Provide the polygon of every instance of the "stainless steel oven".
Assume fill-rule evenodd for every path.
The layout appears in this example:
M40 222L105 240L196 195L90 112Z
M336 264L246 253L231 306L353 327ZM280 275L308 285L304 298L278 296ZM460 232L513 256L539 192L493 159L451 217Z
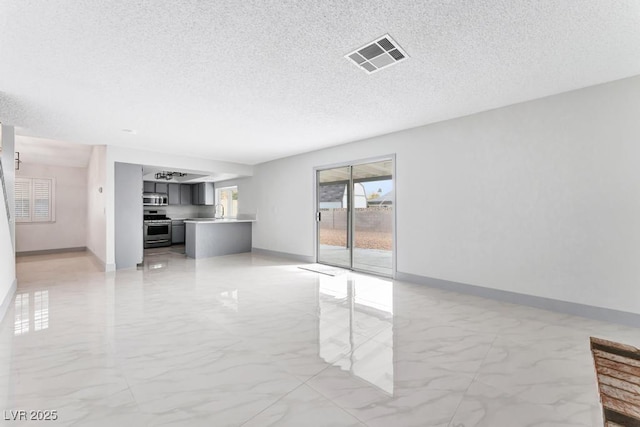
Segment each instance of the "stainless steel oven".
M171 246L172 230L172 224L171 219L167 218L163 211L145 211L143 225L144 223L144 248L167 246Z

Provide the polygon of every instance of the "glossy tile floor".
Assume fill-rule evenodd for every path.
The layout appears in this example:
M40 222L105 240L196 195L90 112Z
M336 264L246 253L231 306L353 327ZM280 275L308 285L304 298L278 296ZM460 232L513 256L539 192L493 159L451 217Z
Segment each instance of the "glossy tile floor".
M90 258L83 253L19 258L19 286L14 305L0 326L0 408L6 418L14 410L57 410L57 422L0 421L6 425L177 426L458 426L601 426L594 374L587 338L591 335L640 345L640 331L636 329L346 272L332 277L299 269L291 262L249 254L194 260L169 251L146 257L144 269L105 274L98 272Z
M393 273L393 252L386 250L368 249L355 247L353 250L353 268L360 271L388 277L392 277ZM349 266L351 254L348 248L342 246L326 245L322 244L319 247L320 259L323 263L339 266Z

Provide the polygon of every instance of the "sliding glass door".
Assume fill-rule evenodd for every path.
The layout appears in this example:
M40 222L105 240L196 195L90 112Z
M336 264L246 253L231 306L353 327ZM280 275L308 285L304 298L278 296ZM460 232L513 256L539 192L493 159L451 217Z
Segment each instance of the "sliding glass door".
M352 267L357 270L361 270L388 276L392 276L393 262L393 233L394 219L393 163L391 159L378 162L356 165L352 166L352 176L354 199L353 208L353 251Z
M317 230L318 236L318 262L331 265L350 268L351 264L350 239L350 172L350 166L317 171L317 198L318 202L317 219L318 226Z
M393 275L394 221L395 201L393 179L393 159L385 159L380 161L356 164L317 171L317 220L318 262L341 267L388 276Z

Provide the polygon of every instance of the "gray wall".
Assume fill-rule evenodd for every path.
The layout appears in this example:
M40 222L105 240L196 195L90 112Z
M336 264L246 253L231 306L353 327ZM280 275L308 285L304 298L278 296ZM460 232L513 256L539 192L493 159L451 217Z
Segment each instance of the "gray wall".
M142 196L143 174L141 165L115 162L115 257L116 269L121 269L134 267L143 260L143 211Z
M258 218L253 231L253 247L303 256L315 256L314 167L396 153L397 272L640 314L640 166L640 77L634 77L448 121L257 165L251 182Z

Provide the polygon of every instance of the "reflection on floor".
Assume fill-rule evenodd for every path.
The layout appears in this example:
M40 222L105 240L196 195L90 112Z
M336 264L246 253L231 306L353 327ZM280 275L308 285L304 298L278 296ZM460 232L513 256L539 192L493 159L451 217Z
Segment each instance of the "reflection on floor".
M151 256L159 255L176 254L185 254L185 244L176 244L170 246L144 249L144 257Z
M57 409L59 419L51 425L68 425L289 426L505 426L581 426L602 425L588 337L593 335L639 346L640 330L353 273L332 277L300 269L299 265L279 259L247 254L195 260L170 250L146 256L144 268L104 274L84 253L18 258L19 287L12 307L0 326L0 407L4 410Z
M393 287L391 281L371 278L366 281L323 276L319 278L319 355L325 361L344 370L393 396L393 322L388 320L393 317ZM375 330L374 339L366 339Z
M354 248L353 255L353 267L358 270L386 276L392 276L393 268L393 252L386 250ZM350 253L349 249L343 246L338 246L321 244L319 250L321 262L333 265L347 267L350 265Z
M173 246L144 249L144 261L142 266L138 266L139 269L156 270L164 269L168 267L170 259L176 260L186 257L184 245L171 245Z

